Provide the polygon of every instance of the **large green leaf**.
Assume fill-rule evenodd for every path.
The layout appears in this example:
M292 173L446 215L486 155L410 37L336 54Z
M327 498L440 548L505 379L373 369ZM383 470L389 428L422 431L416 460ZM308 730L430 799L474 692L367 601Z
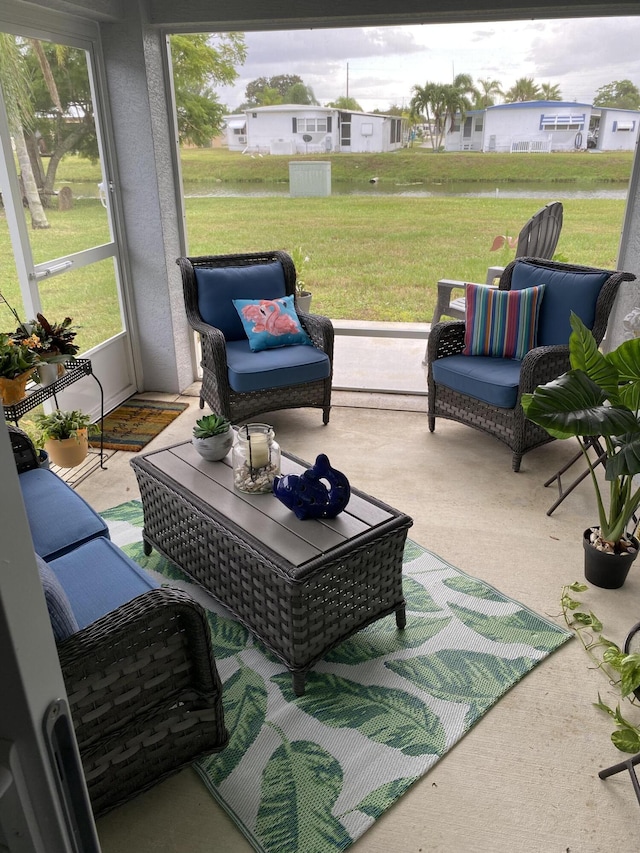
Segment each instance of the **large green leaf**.
M528 418L545 429L551 436L562 439L577 436L611 436L639 432L638 422L633 412L619 405L609 405L607 394L581 370L572 370L553 381L538 387L533 394L522 396L522 406Z
M606 462L606 480L611 481L625 475L634 475L640 473L640 432L635 434L629 434L619 437L616 442L617 448L615 454L609 457Z
M525 657L509 660L482 653L465 650L445 649L431 655L422 656L406 661L388 661L384 665L397 674L438 698L470 706L465 722L465 730L512 685L532 668L532 661Z
M509 601L501 593L479 580L463 575L457 575L442 581L445 585L456 592L462 593L471 597L499 602L504 602Z
M330 662L355 665L392 653L400 649L416 648L441 631L451 620L450 615L440 619L409 616L404 630L398 630L393 616L377 621L374 625L352 636L327 654L324 659Z
M606 356L607 361L613 366L617 373L620 385L620 398L625 406L637 413L640 408L640 338L635 338L623 342L613 351Z
M247 752L259 734L265 720L267 704L267 692L263 679L247 667L242 667L225 682L223 693L225 724L230 734L230 742L223 751L212 756L202 762L214 784L219 784L230 774Z
M591 331L584 324L576 314L572 311L570 319L572 330L569 341L570 361L573 369L582 371L603 390L612 401L616 399L618 391L618 373L614 365L610 363L600 351Z
M381 786L373 791L356 806L356 810L363 812L374 819L378 819L394 802L400 798L419 777L406 777L391 781Z
M342 789L343 776L340 764L327 752L317 744L305 740L291 743L286 742L276 749L264 770L261 788L261 800L257 818L256 831L265 849L271 853L330 853L347 847L352 840L342 824L332 814L332 809Z
M566 640L568 635L563 629L555 627L543 621L535 614L523 609L512 614L499 616L482 614L451 603L450 608L462 622L477 633L493 641L512 644L517 643L527 644L542 651L551 651L557 648Z
M136 527L142 527L144 523L144 519L142 505L140 501L130 501L116 507L102 511L100 514L106 520L112 520L121 522L125 521Z
M405 598L407 610L411 611L424 613L442 611L441 606L436 603L431 596L423 586L412 578L405 576L403 578L403 590Z
M355 729L372 740L397 749L407 755L443 754L445 747L445 733L439 719L428 706L407 692L394 688L362 685L331 674L311 672L307 675L305 695L296 699L292 690L290 675L276 675L271 679L279 685L286 701L295 701L300 709L330 727ZM428 685L424 683L420 686L424 689Z
M424 554L426 550L425 548L412 540L406 539L403 555L403 563L408 563L418 558Z

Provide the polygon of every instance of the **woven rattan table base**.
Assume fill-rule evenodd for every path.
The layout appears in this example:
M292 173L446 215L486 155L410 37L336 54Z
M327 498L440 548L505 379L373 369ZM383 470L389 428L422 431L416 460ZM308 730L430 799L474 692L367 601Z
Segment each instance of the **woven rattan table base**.
M134 457L131 463L137 476L144 512L143 540L148 554L152 547L176 564L224 605L292 672L295 694L303 695L306 672L330 649L370 623L395 612L398 628L405 626L405 606L402 588L402 555L411 518L354 488L347 509L334 520L300 520L272 495L250 495L234 490L229 457L220 463L202 460L189 442ZM299 473L307 467L303 461L283 453L282 473Z

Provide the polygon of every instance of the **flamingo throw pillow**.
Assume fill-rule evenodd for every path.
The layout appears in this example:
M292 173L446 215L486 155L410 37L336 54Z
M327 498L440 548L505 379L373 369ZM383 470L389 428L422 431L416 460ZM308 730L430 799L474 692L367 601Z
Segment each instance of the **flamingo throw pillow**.
M302 327L294 306L294 297L292 295L273 299L248 300L242 299L232 300L241 320L249 342L250 349L255 352L266 349L295 345L314 345Z

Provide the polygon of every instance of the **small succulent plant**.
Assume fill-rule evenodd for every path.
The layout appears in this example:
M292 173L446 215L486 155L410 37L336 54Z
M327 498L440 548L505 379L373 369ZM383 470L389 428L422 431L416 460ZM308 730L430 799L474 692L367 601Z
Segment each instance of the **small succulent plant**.
M204 416L197 421L193 429L193 437L202 439L225 433L226 433L230 426L229 419L215 413Z

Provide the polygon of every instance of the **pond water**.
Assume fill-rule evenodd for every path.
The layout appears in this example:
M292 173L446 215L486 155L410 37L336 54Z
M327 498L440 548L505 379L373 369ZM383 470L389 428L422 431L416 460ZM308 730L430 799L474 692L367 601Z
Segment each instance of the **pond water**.
M597 199L627 199L627 185L604 183L600 184L556 183L543 184L539 183L505 184L498 187L493 184L469 183L461 182L437 184L410 183L390 185L375 183L346 182L332 184L332 194L336 196L350 195L416 197L466 197L485 198L492 197L515 198L552 198L561 200L574 198ZM187 182L184 188L186 198L209 197L289 197L289 182L278 184L255 184L243 182L219 182L191 184ZM73 184L73 193L76 198L98 198L98 185L90 183Z

